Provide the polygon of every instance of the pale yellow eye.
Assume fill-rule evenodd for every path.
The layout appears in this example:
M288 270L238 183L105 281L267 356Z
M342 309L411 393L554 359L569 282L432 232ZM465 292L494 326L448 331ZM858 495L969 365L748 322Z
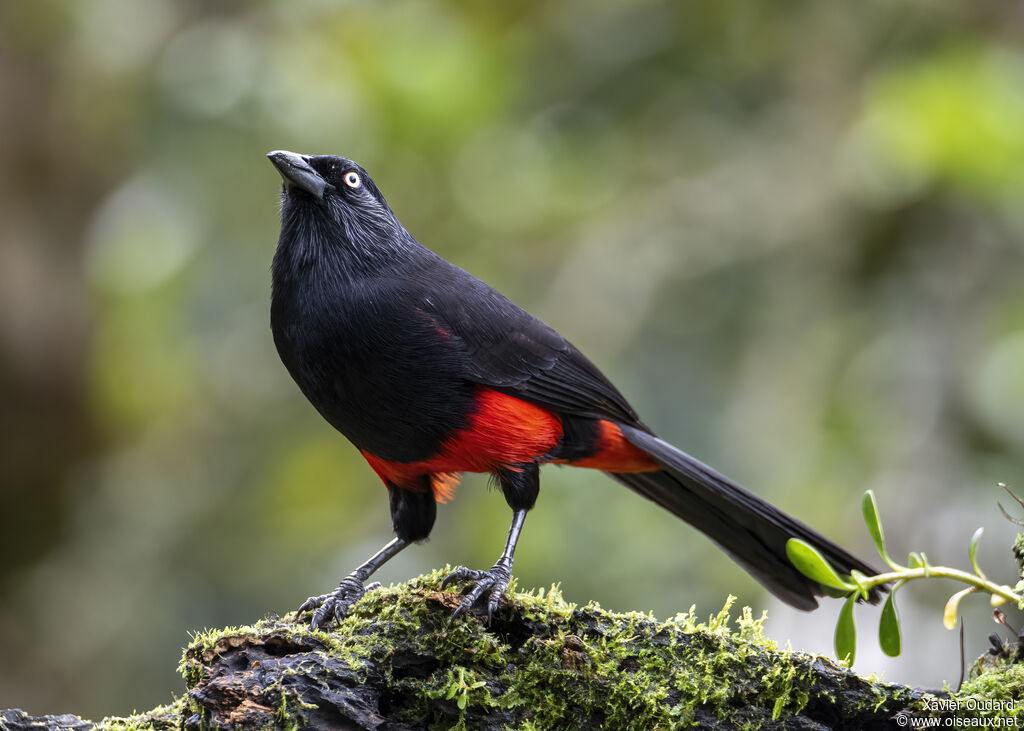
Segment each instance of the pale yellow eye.
M343 179L344 179L345 184L352 188L357 188L360 186L361 182L360 176L354 171L349 171L351 172L346 173Z

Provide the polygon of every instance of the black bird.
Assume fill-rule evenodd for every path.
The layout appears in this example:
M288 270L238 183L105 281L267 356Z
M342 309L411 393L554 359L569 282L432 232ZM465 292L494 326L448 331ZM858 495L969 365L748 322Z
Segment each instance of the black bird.
M280 236L272 267L271 328L280 357L303 393L324 418L357 447L387 487L395 538L326 595L310 597L298 611L313 610L312 625L338 618L365 592L364 582L382 564L410 544L427 538L435 521L436 504L452 497L460 472L484 472L493 475L514 515L504 551L490 571L457 570L445 580L476 582L456 611L464 611L488 592L488 613L495 609L510 580L514 552L526 515L538 498L540 465L551 463L598 469L699 529L781 600L803 610L814 609L824 589L790 564L784 546L792 536L812 544L839 572L877 572L826 538L655 435L606 377L564 337L480 280L425 248L402 226L373 180L361 166L343 157L275 151L267 155L283 177Z

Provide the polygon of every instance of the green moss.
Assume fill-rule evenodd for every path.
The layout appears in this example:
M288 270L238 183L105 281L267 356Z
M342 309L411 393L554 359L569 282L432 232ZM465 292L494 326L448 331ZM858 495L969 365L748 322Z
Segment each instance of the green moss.
M448 568L399 585L369 592L333 632L311 631L306 625L271 619L251 626L199 633L185 653L181 669L190 687L204 678L204 665L213 657L248 642L266 642L270 635L317 646L317 652L343 659L352 669L370 668L383 673L395 719L439 729L474 727L474 719L501 717L510 728L556 728L583 717L613 728L669 728L706 722L709 718L736 728L756 728L767 720L784 720L802 712L810 703L833 703L832 691L815 687L820 678L812 666L827 660L780 650L763 635L764 615L757 619L745 608L732 627L732 598L705 622L698 621L693 610L664 622L642 613L613 614L592 603L580 608L564 600L557 588L528 592L509 591L510 608L499 612L489 628L478 616L450 619L459 595L440 589ZM278 723L287 724L302 704L282 698L278 713Z
M1015 719L1019 721L1024 718L1024 664L1001 660L995 662L964 683L959 692L952 697L959 713L985 718Z
M108 717L97 723L93 730L98 731L160 731L180 728L185 701L182 697L171 704L160 706L148 712L127 717Z
M440 588L448 567L403 584L369 592L333 631L317 631L292 616L265 619L252 625L204 631L194 635L179 666L190 694L148 713L102 720L97 730L178 729L187 718L200 727L294 729L343 721L337 708L368 709L368 724L380 721L432 729L506 728L528 730L582 726L626 729L711 728L752 729L834 722L852 728L884 723L898 714L922 717L948 715L1019 720L1024 716L1016 701L1024 696L1024 665L992 657L982 658L959 693L934 695L856 675L826 658L781 650L763 634L764 614L755 619L748 607L734 617L732 596L719 611L700 622L693 608L664 622L644 613L613 613L593 603L580 607L565 601L557 588L522 592L512 589L489 625L478 615L451 617L462 596Z
M1013 552L1020 571L1021 578L1016 585L1014 590L1019 594L1024 592L1024 533L1019 533L1016 538L1013 547ZM1024 609L1022 605L1019 609Z

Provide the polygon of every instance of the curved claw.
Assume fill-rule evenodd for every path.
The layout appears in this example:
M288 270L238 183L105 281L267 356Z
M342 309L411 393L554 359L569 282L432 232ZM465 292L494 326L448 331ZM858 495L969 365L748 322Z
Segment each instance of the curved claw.
M485 593L489 594L487 604L487 620L489 624L511 580L511 566L500 559L489 571L472 570L464 567L457 568L442 581L442 589L450 583L459 582L476 581L475 585L463 598L459 605L452 614L452 619L470 610Z
M329 595L325 595L313 596L309 597L296 611L296 615L298 616L308 611L314 610L323 604Z
M380 587L379 582L365 588L358 577L351 575L341 581L337 589L330 593L323 595L309 597L299 608L296 612L297 616L312 610L313 614L310 624L313 629L318 629L326 625L332 618L340 622L346 613L369 589Z

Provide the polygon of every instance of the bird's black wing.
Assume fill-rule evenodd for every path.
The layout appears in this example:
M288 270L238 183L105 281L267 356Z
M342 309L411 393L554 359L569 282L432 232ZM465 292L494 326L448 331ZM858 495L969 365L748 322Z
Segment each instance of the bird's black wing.
M593 418L610 419L646 430L626 399L592 362L555 330L527 312L482 281L439 257L422 273L420 306L425 314L435 319L438 325L460 339L468 356L466 377L475 382L565 414Z

